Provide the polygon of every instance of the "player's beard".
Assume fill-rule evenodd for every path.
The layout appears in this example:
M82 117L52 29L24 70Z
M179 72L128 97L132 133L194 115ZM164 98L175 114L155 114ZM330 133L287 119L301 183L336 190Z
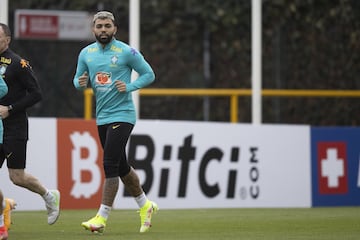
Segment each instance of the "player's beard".
M113 37L113 35L104 34L100 34L95 36L98 42L100 42L100 43L105 45L111 42L111 41Z

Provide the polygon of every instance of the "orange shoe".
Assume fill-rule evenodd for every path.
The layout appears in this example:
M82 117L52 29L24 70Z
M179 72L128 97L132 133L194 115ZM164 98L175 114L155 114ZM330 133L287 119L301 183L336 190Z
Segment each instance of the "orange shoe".
M8 238L8 234L7 230L5 226L1 227L0 228L0 240L7 240Z
M6 229L6 230L10 229L11 223L12 225L11 218L11 211L16 208L16 203L13 199L7 198L5 198L5 207L3 211L4 221L4 225ZM1 240L1 237L0 239Z

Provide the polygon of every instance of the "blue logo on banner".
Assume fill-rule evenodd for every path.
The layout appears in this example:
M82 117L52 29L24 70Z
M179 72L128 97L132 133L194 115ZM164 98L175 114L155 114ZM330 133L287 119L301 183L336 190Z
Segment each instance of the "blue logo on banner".
M312 206L355 206L360 205L360 167L359 163L360 159L360 128L344 127L333 128L329 127L311 127L311 154L312 176Z

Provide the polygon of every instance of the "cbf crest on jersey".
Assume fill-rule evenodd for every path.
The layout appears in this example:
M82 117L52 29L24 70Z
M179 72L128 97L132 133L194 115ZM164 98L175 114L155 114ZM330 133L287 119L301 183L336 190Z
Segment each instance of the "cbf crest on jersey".
M118 61L118 57L114 55L114 56L111 57L111 63L112 65L116 65Z

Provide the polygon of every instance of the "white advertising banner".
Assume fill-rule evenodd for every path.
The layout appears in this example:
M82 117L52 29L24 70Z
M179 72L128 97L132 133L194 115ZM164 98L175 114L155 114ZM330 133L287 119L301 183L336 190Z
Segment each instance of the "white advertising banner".
M91 30L92 24L92 15L85 11L72 11L50 10L17 9L15 12L15 17L14 32L15 38L22 39L37 39L60 40L91 40L94 38Z
M260 125L202 122L139 120L128 143L128 159L137 170L143 186L149 198L157 202L161 208L221 208L244 207L311 207L310 146L310 127L294 125ZM97 136L95 121L75 119L30 118L30 138L28 146L28 160L27 171L35 175L47 188L59 188L62 195L62 209L99 208L103 177L102 162L102 152ZM18 201L20 210L46 209L41 197L26 190L13 186L8 178L5 162L0 174L1 188L6 196L14 198ZM125 193L122 184L120 188L113 208L125 209L137 207L134 200Z
M31 118L29 125L29 135L26 171L40 180L40 182L48 188L52 189L57 187L57 164L56 151L57 147L56 134L56 118ZM16 186L10 182L6 165L6 159L0 171L0 187L5 197L14 198L18 204L17 209L20 210L41 210L45 209L45 204L41 197L37 194L35 194L23 188Z
M157 200L160 206L167 208L236 207L311 207L310 149L309 126L260 125L201 122L147 121L143 120L138 123L134 130L134 134L129 143L129 157L143 167L141 178L145 186L149 186L149 195Z

